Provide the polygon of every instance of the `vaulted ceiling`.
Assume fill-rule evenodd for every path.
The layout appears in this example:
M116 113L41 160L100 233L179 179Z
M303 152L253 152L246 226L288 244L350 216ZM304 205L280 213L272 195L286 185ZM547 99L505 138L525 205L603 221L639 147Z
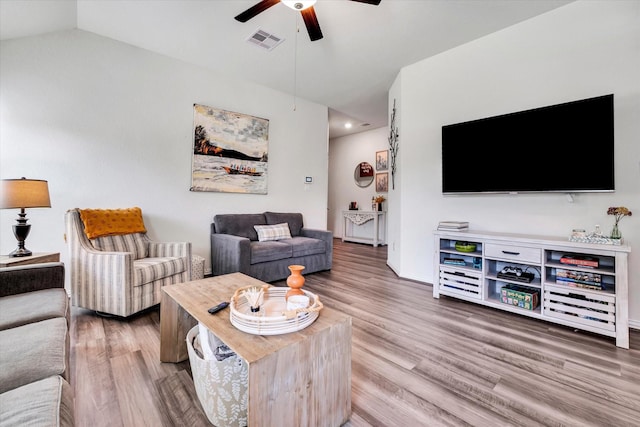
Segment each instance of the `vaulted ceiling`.
M242 78L302 98L328 106L330 110L330 138L387 125L387 92L402 67L421 60L567 4L571 0L384 0L377 6L346 0L319 0L314 7L325 38L311 43L299 13L279 3L244 24L234 20L235 16L259 1L251 0L0 0L0 36L2 40L73 28L81 29L211 69L234 78ZM266 50L246 41L258 28L285 40L272 50ZM349 120L355 125L349 131L342 125Z

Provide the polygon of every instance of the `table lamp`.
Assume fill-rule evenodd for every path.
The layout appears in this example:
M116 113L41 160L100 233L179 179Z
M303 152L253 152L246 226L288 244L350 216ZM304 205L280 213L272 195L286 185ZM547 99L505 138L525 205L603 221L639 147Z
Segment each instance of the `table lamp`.
M18 248L9 254L10 257L20 257L33 255L31 251L25 248L25 240L29 234L31 225L27 223L25 208L46 207L51 207L47 181L27 179L23 177L20 179L4 179L1 181L0 194L0 209L20 209L17 220L17 224L13 225L13 231L18 243Z

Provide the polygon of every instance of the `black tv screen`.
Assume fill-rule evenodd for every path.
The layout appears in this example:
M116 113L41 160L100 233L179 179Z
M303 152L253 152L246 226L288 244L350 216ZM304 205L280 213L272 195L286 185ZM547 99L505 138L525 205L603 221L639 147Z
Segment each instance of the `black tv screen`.
M573 192L614 192L614 127L613 94L455 124L442 126L442 186L444 194L476 193Z

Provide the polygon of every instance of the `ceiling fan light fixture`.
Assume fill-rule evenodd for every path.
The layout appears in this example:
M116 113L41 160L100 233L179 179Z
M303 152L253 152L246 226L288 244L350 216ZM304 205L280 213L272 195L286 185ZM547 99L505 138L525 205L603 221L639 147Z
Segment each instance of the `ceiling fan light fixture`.
M240 22L246 22L261 13L279 3L283 3L292 10L299 11L306 26L310 41L316 41L322 39L323 35L313 6L317 0L261 0L233 18ZM352 1L374 5L378 5L381 0L352 0Z
M299 11L304 10L312 6L316 3L317 0L282 0L281 2L290 8Z

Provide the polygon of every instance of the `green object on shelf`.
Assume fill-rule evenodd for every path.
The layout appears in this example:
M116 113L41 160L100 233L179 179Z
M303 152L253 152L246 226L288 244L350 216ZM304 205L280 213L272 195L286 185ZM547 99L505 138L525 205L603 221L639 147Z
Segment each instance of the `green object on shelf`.
M501 302L505 304L516 306L528 310L533 310L537 308L539 304L539 291L525 287L521 287L516 285L507 285L501 288Z
M465 242L456 242L455 244L455 248L457 251L464 252L472 252L476 251L477 246L475 243Z
M618 222L616 222L613 227L610 237L612 239L621 239L622 237L621 233L618 226Z

